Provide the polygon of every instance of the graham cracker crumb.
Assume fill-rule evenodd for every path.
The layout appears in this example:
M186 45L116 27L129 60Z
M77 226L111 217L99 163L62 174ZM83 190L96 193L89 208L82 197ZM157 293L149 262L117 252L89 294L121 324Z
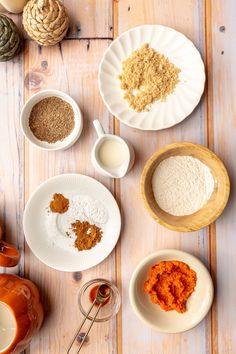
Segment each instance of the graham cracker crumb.
M133 52L122 64L122 72L119 78L121 82L121 88L125 91L124 95L124 99L126 99L131 107L137 112L148 111L150 108L150 104L157 100L164 101L168 95L173 92L179 80L179 74L181 70L171 63L167 57L155 51L154 49L150 48L148 44L144 44L141 48Z

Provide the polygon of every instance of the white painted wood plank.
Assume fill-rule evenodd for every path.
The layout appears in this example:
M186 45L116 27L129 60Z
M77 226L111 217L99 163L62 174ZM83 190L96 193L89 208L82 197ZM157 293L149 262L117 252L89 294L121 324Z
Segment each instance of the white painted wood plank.
M27 146L26 157L27 172L26 177L27 198L40 183L49 177L62 173L80 173L89 175L96 178L112 190L113 186L113 181L102 177L95 172L90 161L90 153L97 136L92 123L93 119L98 118L103 122L105 130L109 131L109 114L102 104L97 87L97 64L108 45L108 41L94 40L69 41L65 40L60 46L40 49L35 43L29 42L27 48L27 60L25 64L25 74L26 96L44 88L55 88L69 93L78 103L83 113L84 129L80 139L73 147L65 151L57 153L41 151L31 146ZM115 256L114 251L104 262L90 270L74 274L55 271L44 265L30 253L27 257L29 261L28 270L30 278L38 284L42 292L44 303L46 307L46 320L43 327L38 336L34 338L30 346L30 354L64 353L68 344L79 324L82 318L77 305L77 297L79 289L86 281L99 277L106 278L115 281ZM116 319L101 325L95 325L91 333L89 341L84 350L85 353L98 354L109 354L116 350Z
M137 263L147 255L159 249L166 248L178 248L189 252L197 256L208 264L208 230L206 229L194 233L184 234L170 231L160 226L153 221L142 204L139 189L140 176L145 163L150 156L159 148L169 143L180 141L189 141L205 144L205 108L202 102L190 117L175 127L159 132L143 132L120 125L121 136L126 137L134 146L137 156L137 160L134 168L126 178L121 181L121 200L124 211L125 225L122 237L121 252L121 261L123 308L123 352L127 354L155 353L168 354L208 354L210 350L210 316L197 327L185 333L174 335L163 335L149 329L139 321L133 313L128 300L128 288L130 277ZM118 6L119 18L118 27L120 33L134 26L142 24L163 24L174 28L182 32L189 37L202 52L204 51L203 43L204 31L203 5L201 1L156 1L131 1L127 2L120 0Z
M22 213L24 206L24 182L23 178L24 166L24 147L23 138L21 133L19 116L21 107L23 100L23 85L22 54L10 61L0 63L0 95L1 109L0 132L0 219L0 223L3 230L3 239L13 244L19 248L21 252L21 259L18 269L10 270L1 269L0 271L18 272L23 275L24 261L24 237L22 231Z
M236 294L236 275L235 271L236 267L236 241L235 237L236 221L236 206L235 191L236 177L235 173L236 169L236 161L235 157L236 145L236 106L235 102L236 80L236 73L235 64L236 58L235 43L236 29L235 25L236 13L235 1L231 0L226 1L220 0L215 1L211 1L212 19L212 65L213 99L212 105L213 109L214 148L216 153L221 157L225 164L230 176L231 184L231 194L230 199L225 211L216 224L216 268L217 272L216 317L217 321L216 325L218 332L218 339L216 344L218 348L218 353L231 354L236 353L236 333L235 329L236 317L235 292Z

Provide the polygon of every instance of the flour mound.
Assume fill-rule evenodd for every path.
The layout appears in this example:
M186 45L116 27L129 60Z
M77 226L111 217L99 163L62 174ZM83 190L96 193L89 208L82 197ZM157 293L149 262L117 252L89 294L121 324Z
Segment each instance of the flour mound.
M170 157L164 160L159 164L154 172L152 180L152 187L155 199L161 209L170 214L177 216L191 215L203 207L210 198L214 188L214 180L210 170L206 165L199 160L190 156L173 156L175 157Z

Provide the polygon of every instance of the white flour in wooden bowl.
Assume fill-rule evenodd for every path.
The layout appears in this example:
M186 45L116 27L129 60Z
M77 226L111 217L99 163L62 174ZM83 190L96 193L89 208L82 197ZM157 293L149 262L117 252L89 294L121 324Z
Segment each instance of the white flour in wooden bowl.
M214 189L214 179L208 166L207 166L196 158L189 156L173 156L164 160L159 164L154 172L152 179L152 187L155 199L160 208L166 212L175 216L179 216L190 215L202 208L207 202L209 200Z

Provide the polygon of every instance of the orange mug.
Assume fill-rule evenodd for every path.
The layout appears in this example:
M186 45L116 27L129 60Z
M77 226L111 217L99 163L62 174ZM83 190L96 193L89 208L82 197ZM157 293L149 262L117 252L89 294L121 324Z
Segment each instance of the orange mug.
M41 326L43 319L43 308L40 301L39 292L35 284L29 280L10 274L0 274L0 354L19 354L27 347L32 338L37 332ZM20 257L19 251L13 246L1 240L0 241L0 266L5 267L12 267L18 264Z

